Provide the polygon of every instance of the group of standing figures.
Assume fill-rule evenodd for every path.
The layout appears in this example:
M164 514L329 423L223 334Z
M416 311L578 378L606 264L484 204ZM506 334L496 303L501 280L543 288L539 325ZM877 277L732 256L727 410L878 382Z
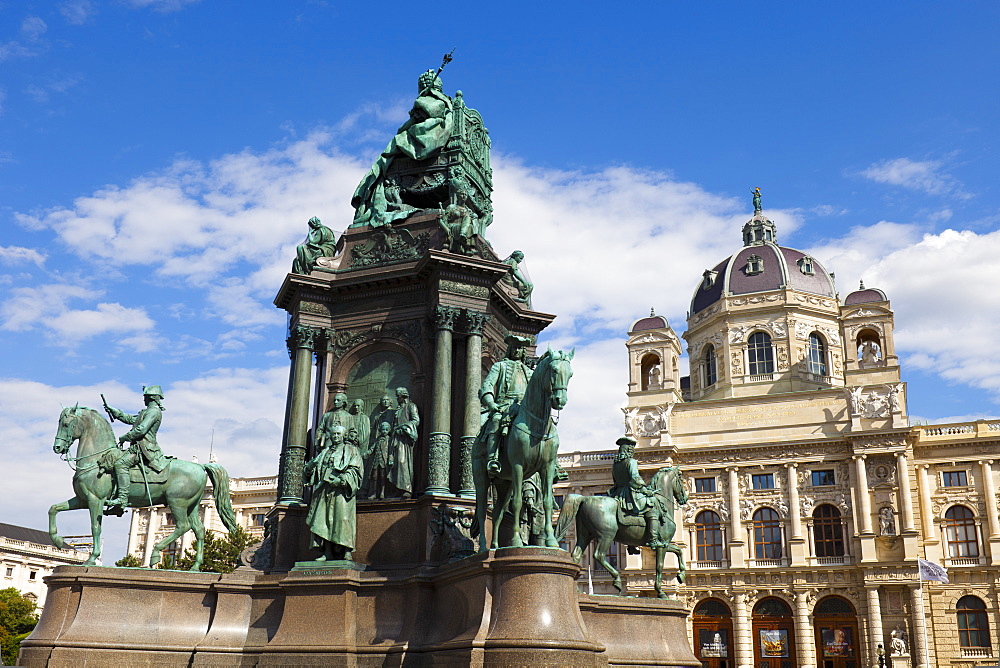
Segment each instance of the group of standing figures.
M313 536L313 546L323 551L319 561L334 559L350 559L355 545L356 525L356 499L410 498L413 493L413 449L417 440L420 421L418 409L410 400L408 389L401 387L396 389L396 406L388 394L384 395L371 415L365 413L364 401L360 399L350 402L346 394L340 392L334 396L331 410L324 414L315 433L316 456L306 463L304 470L305 482L312 487L313 493L307 517L307 523Z

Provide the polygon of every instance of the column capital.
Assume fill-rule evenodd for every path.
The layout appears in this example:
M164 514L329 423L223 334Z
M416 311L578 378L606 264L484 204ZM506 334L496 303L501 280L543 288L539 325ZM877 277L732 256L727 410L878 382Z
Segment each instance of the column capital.
M482 335L485 326L491 317L487 314L467 309L463 309L464 319L463 317L465 333L472 335Z
M313 348L317 340L322 334L323 329L303 324L298 324L290 329L286 342L290 350L294 348Z
M856 461L859 460L864 460L867 458L867 454L854 454L856 455L852 455L852 459Z
M738 472L738 467L734 466L730 466L725 468L726 471L731 473Z
M792 469L797 468L798 464L797 462L790 462L783 464L783 466L788 469Z
M978 463L983 466L991 466L994 462L994 460L990 459L980 459L982 460L978 460Z
M905 450L901 451L898 451L894 453L898 460L899 459L905 459L907 458L907 454Z
M454 307L440 305L435 307L434 316L433 316L435 327L439 330L447 330L454 331L455 327L455 323L462 310Z

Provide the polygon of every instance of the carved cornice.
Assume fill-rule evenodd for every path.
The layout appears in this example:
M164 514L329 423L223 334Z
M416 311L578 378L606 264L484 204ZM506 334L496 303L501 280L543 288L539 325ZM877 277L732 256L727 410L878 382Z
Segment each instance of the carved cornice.
M675 456L681 465L696 466L714 464L723 464L731 462L744 462L750 460L800 458L850 452L850 446L842 441L838 441L825 445L815 444L798 446L781 445L734 449L713 449L709 451L682 451Z

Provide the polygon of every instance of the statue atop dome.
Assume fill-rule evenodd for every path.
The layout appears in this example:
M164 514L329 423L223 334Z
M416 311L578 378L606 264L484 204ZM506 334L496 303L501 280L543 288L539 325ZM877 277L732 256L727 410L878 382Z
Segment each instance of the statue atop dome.
M753 197L754 215L758 215L762 213L761 197L760 188L756 187L750 189Z
M462 219L475 220L474 233L481 234L492 221L492 173L489 160L490 138L479 113L465 106L461 90L453 98L444 93L440 73L451 58L448 53L439 69L425 71L418 79L418 95L409 114L409 119L403 123L359 184L352 199L355 215L352 227L370 226L374 228L389 226L420 212L462 208Z

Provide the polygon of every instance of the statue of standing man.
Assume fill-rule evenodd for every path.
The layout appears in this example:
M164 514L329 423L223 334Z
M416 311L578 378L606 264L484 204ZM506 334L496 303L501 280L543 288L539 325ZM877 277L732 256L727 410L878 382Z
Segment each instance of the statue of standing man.
M356 537L356 495L362 481L362 457L357 448L345 440L345 427L338 425L330 429L325 445L316 457L306 463L303 472L306 480L313 490L306 521L313 536L313 546L324 553L316 561L341 560L351 559Z
M499 475L501 468L499 457L501 445L505 439L511 422L517 414L531 374L531 368L524 362L531 340L525 337L510 335L504 340L507 344L506 358L493 364L482 384L479 393L483 411L488 415L477 436L477 442L481 443L485 441L487 453L487 470L491 476Z
M410 400L409 393L405 386L396 389L397 406L392 427L392 435L389 447L389 454L387 479L401 494L405 500L413 495L413 450L417 440L420 421L418 409Z
M332 408L322 416L316 435L316 451L321 450L328 439L332 429L337 426L344 427L344 436L346 437L348 429L356 426L354 416L348 410L348 396L343 393L337 393L333 399Z

